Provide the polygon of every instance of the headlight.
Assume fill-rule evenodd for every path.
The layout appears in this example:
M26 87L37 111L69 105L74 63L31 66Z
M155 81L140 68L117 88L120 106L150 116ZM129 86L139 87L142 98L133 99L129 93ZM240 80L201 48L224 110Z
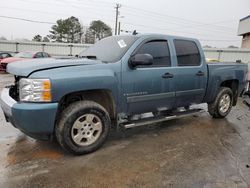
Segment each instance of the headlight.
M49 79L24 79L24 78L20 80L19 85L19 91L20 101L33 102L49 102L52 100L51 91L51 83Z

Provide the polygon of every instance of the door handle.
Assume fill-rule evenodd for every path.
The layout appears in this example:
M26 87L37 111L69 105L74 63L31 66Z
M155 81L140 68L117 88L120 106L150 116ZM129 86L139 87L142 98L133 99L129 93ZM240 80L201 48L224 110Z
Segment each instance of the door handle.
M168 79L169 78L173 78L174 76L175 75L168 73L166 73L162 75L162 78Z
M205 75L204 72L200 71L199 70L196 74L196 76L204 76Z

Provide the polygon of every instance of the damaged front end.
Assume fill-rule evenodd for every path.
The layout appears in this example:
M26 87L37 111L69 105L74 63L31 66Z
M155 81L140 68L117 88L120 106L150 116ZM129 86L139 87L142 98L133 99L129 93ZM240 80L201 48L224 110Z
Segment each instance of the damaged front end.
M18 102L19 100L19 88L18 90L19 86L19 82L21 78L20 76L14 76L15 80L13 85L12 85L6 87L9 88L9 94L14 100Z

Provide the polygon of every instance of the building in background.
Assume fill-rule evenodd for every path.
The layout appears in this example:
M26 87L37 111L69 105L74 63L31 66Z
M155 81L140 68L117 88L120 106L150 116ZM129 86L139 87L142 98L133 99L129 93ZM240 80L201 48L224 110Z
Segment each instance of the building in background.
M250 15L248 16L247 16L241 19L239 23L238 34L238 35L243 37L242 40L241 48L250 48Z

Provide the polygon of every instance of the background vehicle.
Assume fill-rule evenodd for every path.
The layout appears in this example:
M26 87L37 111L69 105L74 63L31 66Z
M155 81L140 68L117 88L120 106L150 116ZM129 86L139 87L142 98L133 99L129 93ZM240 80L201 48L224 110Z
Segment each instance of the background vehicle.
M0 61L5 58L12 57L12 55L10 53L6 52L0 52Z
M158 35L129 35L125 36L114 36L103 39L79 55L81 59L44 59L8 64L8 72L16 76L14 85L3 90L0 101L7 120L25 133L35 138L42 139L49 139L55 135L58 141L63 148L75 154L83 154L95 151L103 144L107 137L111 126L121 126L125 128L129 128L181 117L197 113L202 110L190 108L192 104L208 103L208 112L215 118L224 118L237 103L238 96L244 88L247 65L242 63L206 63L204 53L198 40L181 37ZM152 115L144 118L135 118L148 112ZM182 107L186 110L177 110Z
M32 52L28 51L26 52L22 52L18 53L12 57L11 56L6 58L1 61L0 67L0 71L6 71L7 64L10 63L22 60L36 58L47 58L51 56L48 53L44 52L34 52L36 51Z
M6 58L11 57L13 56L9 53L7 52L0 52L0 71L4 69L3 68L1 65L1 61Z
M209 62L219 62L219 60L217 59L206 58L206 61Z

